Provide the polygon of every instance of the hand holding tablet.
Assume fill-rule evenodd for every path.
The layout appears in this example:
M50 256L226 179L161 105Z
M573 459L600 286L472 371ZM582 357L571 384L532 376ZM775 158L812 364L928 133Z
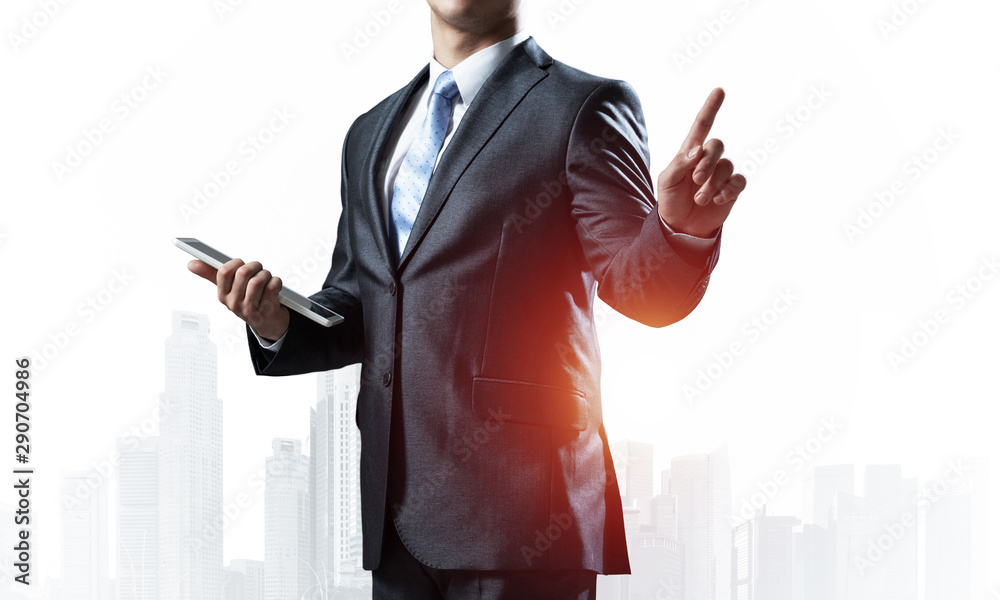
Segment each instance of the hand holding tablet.
M278 300L281 304L319 324L328 327L338 324L344 320L342 316L315 302L310 299L282 286L278 292ZM193 238L175 238L174 244L208 265L218 269L233 259L197 239ZM270 337L255 326L254 330L264 337ZM274 285L273 282L268 282L269 286ZM197 273L207 278L205 274ZM281 285L279 280L276 285Z

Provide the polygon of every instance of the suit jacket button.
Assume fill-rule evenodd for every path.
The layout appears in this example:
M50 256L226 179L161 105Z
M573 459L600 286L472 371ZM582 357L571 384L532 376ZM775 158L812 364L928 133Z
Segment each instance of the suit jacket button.
M394 281L391 281L388 286L388 291L390 295L394 296L396 292L396 285Z
M391 381L391 373L389 372L385 372L382 377L382 381L383 385L387 387L390 385Z

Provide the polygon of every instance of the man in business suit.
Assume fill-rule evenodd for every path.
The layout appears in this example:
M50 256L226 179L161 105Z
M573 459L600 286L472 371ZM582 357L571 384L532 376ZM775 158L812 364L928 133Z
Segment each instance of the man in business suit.
M597 573L629 573L620 498L601 415L598 348L593 314L594 292L622 314L651 326L662 327L685 317L700 301L719 254L721 226L747 182L723 156L722 142L706 138L724 94L713 89L678 153L658 177L654 197L643 116L637 96L628 84L587 74L554 60L517 26L518 0L430 0L433 59L407 84L354 121L343 143L341 213L330 273L314 299L346 317L343 324L325 329L276 303L281 283L257 262L232 261L217 271L196 260L189 268L217 285L219 299L246 323L254 368L259 375L288 375L363 364L356 420L361 432L363 567L372 570L375 598L593 598Z

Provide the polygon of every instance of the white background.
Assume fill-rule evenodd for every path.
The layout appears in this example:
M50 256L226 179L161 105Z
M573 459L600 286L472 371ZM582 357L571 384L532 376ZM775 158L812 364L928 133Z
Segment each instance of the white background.
M721 85L728 94L712 133L750 181L724 228L721 258L701 306L682 323L654 331L602 309L605 421L611 439L633 438L656 444L657 474L675 455L706 452L728 442L736 504L780 468L794 475L767 506L771 514L800 514L800 473L789 468L785 457L831 417L844 426L809 464L897 464L926 484L942 476L950 459L979 456L992 458L993 498L1000 498L1000 454L996 440L998 278L977 280L977 269L1000 251L996 186L999 6L994 2L766 0L670 3L630 0L524 1L524 26L551 56L583 70L631 82L644 102L654 178L675 152L710 89ZM355 117L409 81L431 56L427 5L403 0L393 15L388 1L343 2L246 0L234 7L209 0L67 2L31 37L23 24L43 10L35 0L6 0L0 13L0 199L0 255L4 277L0 378L13 382L13 358L41 350L70 325L80 329L33 378L35 578L59 577L59 477L107 461L117 437L150 417L163 384L163 348L173 308L208 313L219 352L218 388L225 405L225 499L230 501L264 460L274 436L306 437L316 377L254 378L241 324L216 301L211 285L186 272L187 256L170 244L174 236L197 236L231 254L258 260L306 294L319 288L329 263L323 240L332 240L339 211L339 161L344 132ZM263 558L263 497L226 530L225 558ZM60 177L53 166L107 117L114 127L73 172ZM282 107L295 117L253 161L237 149ZM180 211L232 159L241 167L228 186L187 220ZM745 350L690 404L683 393L735 341ZM118 269L132 279L91 321L77 308L106 289ZM13 409L0 410L0 463L12 465ZM894 369L888 353L901 351L903 336L925 343L906 364ZM906 190L885 207L872 205L897 179ZM768 311L783 290L796 298L773 322ZM929 337L918 326L938 311L948 320ZM144 98L123 119L118 98L124 93ZM156 86L132 92L155 67L166 74ZM961 306L949 300L961 284L978 290ZM755 339L746 327L755 316L772 323ZM990 515L992 546L1000 548L1000 513ZM933 159L916 178L911 157L925 153ZM859 225L859 211L875 216L851 236L844 227ZM0 504L12 505L10 486L4 483ZM931 147L942 130L958 137ZM365 44L348 57L344 44Z

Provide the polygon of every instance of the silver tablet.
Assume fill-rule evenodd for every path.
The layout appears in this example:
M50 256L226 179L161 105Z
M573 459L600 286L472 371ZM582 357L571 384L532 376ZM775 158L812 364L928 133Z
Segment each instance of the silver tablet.
M315 302L283 286L279 294L279 302L289 308L326 327L335 325L345 320L342 316ZM197 239L193 238L175 238L174 244L178 247L215 268L219 268L231 258Z

